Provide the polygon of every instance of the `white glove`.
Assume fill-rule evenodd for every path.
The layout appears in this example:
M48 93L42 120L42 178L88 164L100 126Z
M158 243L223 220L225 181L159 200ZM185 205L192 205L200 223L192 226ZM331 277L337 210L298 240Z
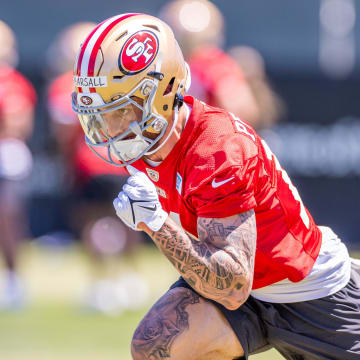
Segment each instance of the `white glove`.
M123 186L123 190L119 193L118 197L114 199L113 203L117 216L128 226L135 230L139 230L137 227L139 223L143 222L153 231L158 231L162 226L169 215L162 209L155 186L143 172L137 171L136 173L132 171L133 175L128 178L127 183Z

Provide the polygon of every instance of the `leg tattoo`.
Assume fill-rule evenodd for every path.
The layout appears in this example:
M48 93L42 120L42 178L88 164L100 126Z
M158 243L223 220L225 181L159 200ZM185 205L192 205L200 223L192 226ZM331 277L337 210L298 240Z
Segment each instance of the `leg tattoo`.
M132 343L132 352L134 359L145 359L154 360L170 358L172 344L177 336L189 328L189 323L188 314L185 308L190 304L199 303L199 295L188 289L183 288L170 292L163 296L153 307L148 314L142 321L135 332Z

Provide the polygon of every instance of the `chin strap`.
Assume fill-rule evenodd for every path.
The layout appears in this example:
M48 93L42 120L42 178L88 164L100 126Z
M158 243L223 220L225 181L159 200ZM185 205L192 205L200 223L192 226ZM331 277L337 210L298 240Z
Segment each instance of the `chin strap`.
M175 128L178 120L178 115L179 109L177 106L174 110L174 114L173 123L171 128L168 134L162 143L155 149L151 151L145 153L145 155L150 155L158 151L167 141L171 135Z

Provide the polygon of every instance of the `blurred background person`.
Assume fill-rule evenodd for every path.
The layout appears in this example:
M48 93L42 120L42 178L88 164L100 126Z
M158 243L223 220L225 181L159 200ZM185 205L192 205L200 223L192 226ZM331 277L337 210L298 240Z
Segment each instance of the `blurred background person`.
M160 17L172 27L186 59L191 69L192 81L191 87L188 93L213 106L226 109L252 125L256 129L270 126L279 120L282 114L284 106L282 101L271 89L265 75L265 69L262 56L255 49L247 51L234 50L229 54L223 50L225 39L225 21L221 12L214 3L207 0L174 0L165 4L159 13ZM252 60L256 61L251 70L250 65Z
M265 62L263 56L253 47L241 45L230 47L227 52L239 65L243 71L246 80L251 90L258 108L258 116L254 119L253 126L257 129L263 129L270 128L280 120L284 118L286 110L286 105L280 96L273 90L266 73Z
M26 193L25 184L29 177L32 166L32 155L26 143L33 131L34 115L34 109L37 97L32 84L21 74L15 68L18 62L17 42L13 31L6 23L0 20L0 148L0 249L2 253L4 262L0 292L0 309L12 309L20 307L23 303L25 294L23 284L18 274L17 258L20 241L28 235L28 220L26 215L25 206Z
M205 0L176 0L167 2L160 11L159 17L171 26L180 45L183 50L184 56L191 69L192 82L188 93L210 105L226 109L252 125L258 123L259 109L254 96L241 68L222 48L225 40L225 23L222 13L212 2Z
M47 65L46 74L48 83L47 98L48 115L50 120L50 128L63 164L67 180L71 183L67 209L67 217L70 227L76 238L80 239L90 257L92 264L92 282L85 296L85 305L91 309L107 313L117 313L129 307L135 307L146 299L147 287L143 280L137 275L134 269L130 272L119 275L111 260L117 262L119 255L131 253L134 247L141 242L143 235L126 227L114 214L112 203L113 196L119 192L128 175L123 168L116 168L103 161L91 151L84 141L84 136L78 119L71 107L71 95L73 91L73 74L72 70L76 54L81 43L97 24L89 22L78 22L67 27L59 33L47 51Z

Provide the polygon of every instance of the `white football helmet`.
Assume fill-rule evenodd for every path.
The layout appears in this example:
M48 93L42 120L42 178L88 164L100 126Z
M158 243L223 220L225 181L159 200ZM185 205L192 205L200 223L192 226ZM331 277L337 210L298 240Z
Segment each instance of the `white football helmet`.
M190 86L190 74L180 49L169 26L157 18L149 15L132 13L118 15L104 21L97 26L84 41L78 53L74 68L74 81L75 91L72 99L73 109L77 113L85 133L85 140L92 150L104 160L116 166L126 166L146 155L154 153L165 143L176 123L178 109L181 105L185 89ZM159 141L164 137L170 119L173 119L172 129L159 145Z

